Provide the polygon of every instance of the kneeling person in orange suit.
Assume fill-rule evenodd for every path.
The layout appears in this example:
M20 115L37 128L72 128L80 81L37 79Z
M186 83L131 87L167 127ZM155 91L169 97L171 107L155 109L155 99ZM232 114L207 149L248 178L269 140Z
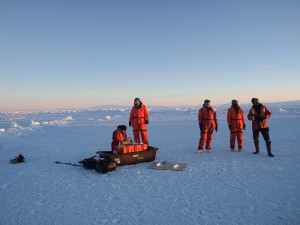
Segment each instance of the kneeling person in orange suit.
M123 145L130 144L132 140L129 136L128 138L126 133L127 127L124 125L119 125L115 131L114 131L112 135L112 139L111 148L114 153L118 153L119 148Z

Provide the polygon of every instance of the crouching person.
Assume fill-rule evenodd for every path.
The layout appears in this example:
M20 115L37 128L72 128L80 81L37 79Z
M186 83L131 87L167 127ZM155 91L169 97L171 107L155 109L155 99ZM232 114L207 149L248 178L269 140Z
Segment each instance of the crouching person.
M124 145L130 144L132 141L133 140L129 137L127 137L126 130L127 132L127 127L124 125L119 125L115 131L114 131L112 135L112 139L111 148L114 153L118 153L119 149Z

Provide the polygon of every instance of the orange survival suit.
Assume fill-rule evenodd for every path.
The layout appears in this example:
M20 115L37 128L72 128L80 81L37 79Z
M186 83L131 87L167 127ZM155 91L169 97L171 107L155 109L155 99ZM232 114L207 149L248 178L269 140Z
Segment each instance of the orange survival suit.
M147 109L145 105L137 98L135 100L135 104L137 100L140 103L134 105L132 108L129 119L129 126L132 126L133 130L134 140L136 143L140 143L140 136L141 134L142 142L146 144L148 143L147 123L148 125L149 121L149 114Z
M229 127L230 133L230 146L231 150L234 150L235 146L235 141L237 138L238 147L239 151L242 149L243 145L243 130L245 130L246 126L245 121L245 117L244 112L238 104L237 100L233 100L232 102L232 106L228 109L227 116L227 122Z
M218 125L217 122L217 118L215 110L209 105L210 101L206 99L203 105L203 106L199 111L198 116L198 120L201 133L201 136L199 142L198 150L202 150L204 146L205 142L206 144L206 149L209 150L211 149L214 128L217 132Z
M111 149L114 151L118 151L118 147L127 137L126 132L125 134L123 130L126 130L126 126L122 125L119 125L115 131L113 132L112 137Z

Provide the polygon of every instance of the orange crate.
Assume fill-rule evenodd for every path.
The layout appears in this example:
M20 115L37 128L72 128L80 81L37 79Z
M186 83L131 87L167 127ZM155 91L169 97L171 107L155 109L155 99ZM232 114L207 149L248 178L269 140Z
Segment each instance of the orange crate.
M139 144L134 146L135 148L135 152L140 152L142 150L142 146Z
M129 153L134 152L134 146L132 145L125 145L127 146L122 146L119 152L121 154Z
M142 151L144 151L148 149L148 144L142 144Z

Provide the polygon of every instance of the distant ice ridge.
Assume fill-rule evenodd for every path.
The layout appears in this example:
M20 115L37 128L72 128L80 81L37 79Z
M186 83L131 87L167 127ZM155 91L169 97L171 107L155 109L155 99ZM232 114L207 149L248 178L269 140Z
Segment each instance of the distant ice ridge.
M104 119L100 118L99 119L98 121L105 121L103 120L109 121L115 119L113 118L109 115L107 115Z
M72 116L67 116L67 117L61 120L45 121L41 122L33 121L32 119L31 124L31 126L49 125L66 125L70 122L68 121L72 121L73 120Z
M282 108L279 108L279 111L282 112L288 112L288 111Z
M31 122L31 126L39 126L40 124L40 123L32 120Z
M0 133L4 133L5 131L5 129L4 128L0 128Z
M67 117L61 120L55 120L48 122L46 121L42 122L42 124L47 125L66 125L70 122L68 121L72 121L73 120L72 116L67 116Z
M14 134L18 136L22 136L21 135L30 133L41 129L41 127L23 127L19 125L15 122L12 122L11 124L11 128L9 128L7 132L10 134Z

